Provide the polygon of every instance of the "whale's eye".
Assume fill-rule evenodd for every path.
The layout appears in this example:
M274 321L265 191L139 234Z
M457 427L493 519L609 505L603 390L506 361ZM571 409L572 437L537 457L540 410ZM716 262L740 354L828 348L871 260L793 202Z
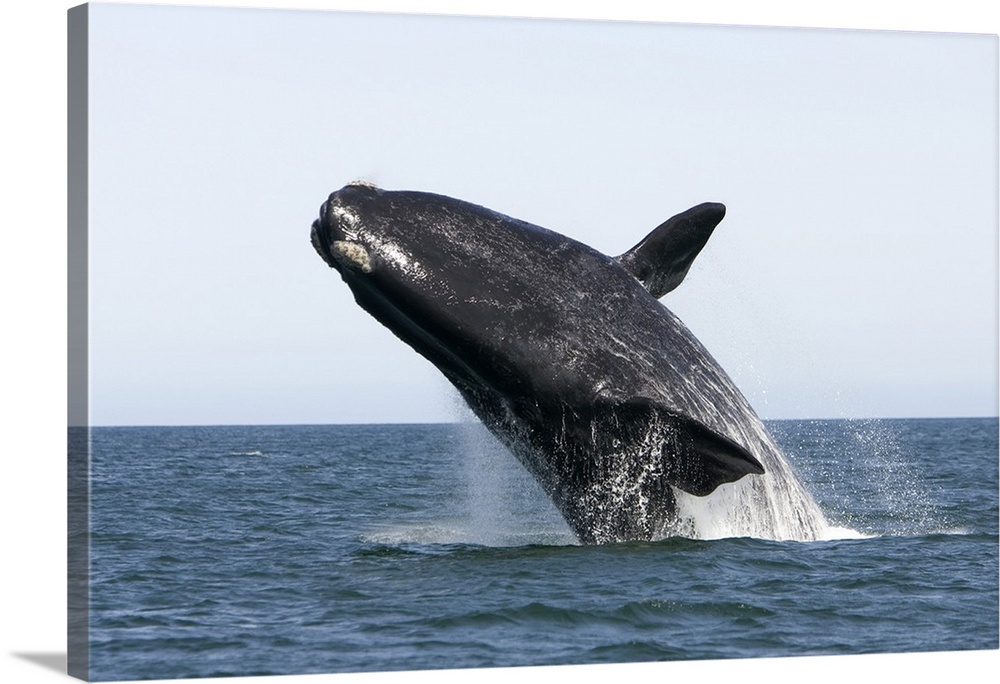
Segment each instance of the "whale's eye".
M360 224L360 220L356 211L350 208L339 205L334 205L330 209L329 213L332 220L337 222L338 226L348 240L357 240Z

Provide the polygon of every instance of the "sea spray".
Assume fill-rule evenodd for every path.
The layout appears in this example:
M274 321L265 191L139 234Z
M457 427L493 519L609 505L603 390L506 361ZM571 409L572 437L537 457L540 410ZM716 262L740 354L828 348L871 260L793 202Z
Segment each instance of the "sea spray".
M762 455L766 473L721 486L707 497L696 497L680 491L675 492L677 500L677 521L665 530L666 535L708 539L735 537L749 537L778 540L810 541L829 538L831 533L830 525L811 495L785 460L769 435L761 434L759 439L771 447Z
M771 446L764 459L767 473L721 486L709 496L697 497L675 489L678 516L656 534L658 538L678 536L700 539L736 537L805 541L856 536L851 530L830 525L817 505L765 430L755 437ZM492 546L516 545L526 543L573 543L573 536L537 483L515 459L481 424L466 422L456 426L464 454L464 477L467 487L466 501L468 524L463 541Z
M849 421L845 425L849 430L853 452L850 461L852 474L856 481L867 482L876 494L875 500L890 523L883 533L899 535L938 531L948 525L946 521L936 519L926 486L922 483L913 467L906 462L906 454L896 435L886 422L878 420Z
M708 539L751 537L764 539L805 541L858 536L857 532L847 526L831 525L764 425L757 420L747 424L733 420L728 426L746 441L759 446L758 456L765 467L765 474L749 476L735 482L722 485L707 497L694 496L674 488L677 507L677 517L660 529L655 538L681 537ZM572 534L539 485L504 446L479 422L457 394L452 394L451 410L464 454L464 471L467 488L466 506L469 523L465 541L493 546L526 543L574 543Z
M857 530L864 535L906 535L932 533L950 529L951 523L934 504L932 486L918 466L913 463L912 453L924 453L936 445L924 443L918 430L907 431L905 439L900 434L901 421L875 419L778 421L770 425L781 442L791 449L797 464L806 474L817 496L835 524ZM955 447L946 440L935 447L941 449L943 458L951 457Z
M575 544L576 540L566 524L539 485L496 438L481 423L464 421L455 425L459 446L463 453L463 478L467 489L460 505L466 510L467 520L463 541L488 546L513 546L529 544Z

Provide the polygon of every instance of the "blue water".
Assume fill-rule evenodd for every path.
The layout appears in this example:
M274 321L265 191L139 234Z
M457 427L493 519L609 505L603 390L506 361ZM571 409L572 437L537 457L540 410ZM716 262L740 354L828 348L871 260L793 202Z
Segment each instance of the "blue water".
M580 546L532 480L476 425L93 428L90 677L100 680L445 668L998 648L998 420L992 419L771 422L769 427L830 521L848 538L806 543L742 538Z

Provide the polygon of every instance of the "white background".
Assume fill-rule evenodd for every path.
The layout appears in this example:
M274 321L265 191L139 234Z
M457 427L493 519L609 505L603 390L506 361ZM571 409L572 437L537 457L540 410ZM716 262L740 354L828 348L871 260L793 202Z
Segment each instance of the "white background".
M4 331L3 344L5 475L2 479L4 515L3 652L0 669L4 682L58 681L62 675L40 663L54 663L65 650L65 192L65 12L69 3L36 2L19 6L6 3L2 23L4 118L3 205L8 216L2 258ZM996 14L982 2L935 4L886 2L830 3L830 7L800 9L796 3L758 2L747 8L736 2L704 2L657 8L641 3L567 3L535 2L476 3L476 11L503 15L638 19L718 23L998 32ZM869 681L890 677L929 682L950 677L987 681L997 672L997 652L985 653L766 660L713 663L677 663L600 667L516 670L512 673L475 672L480 678L525 677L627 676L640 681L737 677L759 682L808 677L815 681L839 681L846 677ZM411 6L389 2L343 3L269 2L270 7L413 10L459 13L465 9L462 3L426 2ZM435 673L412 675L277 677L265 680L237 677L226 682L279 681L458 681L472 673Z

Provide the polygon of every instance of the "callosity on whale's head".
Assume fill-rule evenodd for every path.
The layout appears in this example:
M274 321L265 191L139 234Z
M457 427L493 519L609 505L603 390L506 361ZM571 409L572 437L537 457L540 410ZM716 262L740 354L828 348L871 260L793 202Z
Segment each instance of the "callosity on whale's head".
M656 299L679 285L725 211L721 204L701 204L663 223L631 250L614 259L560 234L476 205L431 193L386 191L365 183L353 183L329 195L312 227L312 243L322 258L344 278L358 304L436 366L453 383L475 413L536 477L582 542L654 538L674 517L673 487L700 496L746 475L763 473L754 441L759 420L730 380L687 328Z

